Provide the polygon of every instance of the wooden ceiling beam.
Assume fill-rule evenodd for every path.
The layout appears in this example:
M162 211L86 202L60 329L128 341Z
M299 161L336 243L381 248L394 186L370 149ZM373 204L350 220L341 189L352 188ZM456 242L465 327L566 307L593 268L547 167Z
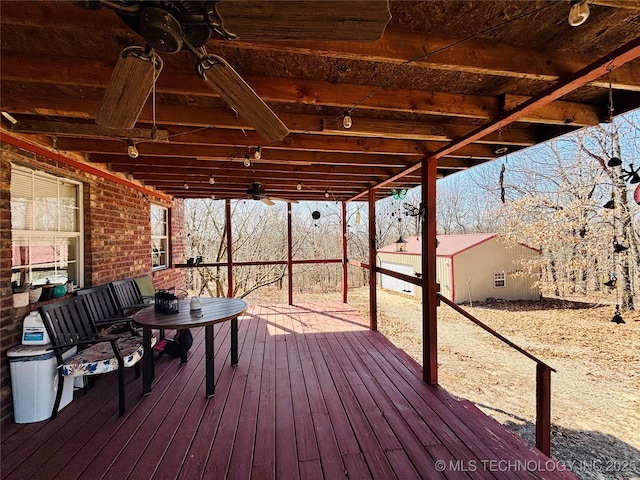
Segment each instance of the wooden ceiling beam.
M154 162L137 162L139 159L132 159L128 162L98 162L107 164L111 170L124 173L131 172L159 173L161 175L165 172L182 173L186 175L202 175L208 181L209 175L213 174L215 179L221 176L251 177L257 174L267 174L295 176L301 175L307 178L313 178L318 176L333 177L339 180L343 177L386 177L403 168L400 164L394 168L343 166L318 166L312 165L297 167L288 167L266 163L255 164L250 168L238 168L231 170L222 162L193 164L189 165L173 162L164 164L158 161ZM149 168L153 165L157 168Z
M331 152L297 151L293 149L278 149L264 148L261 162L274 161L305 164L313 163L318 164L340 164L393 165L406 162L400 159L406 156L415 159L424 154L420 151L411 155L399 155L372 153L356 150L352 152ZM235 147L231 146L177 144L173 143L153 142L136 143L141 158L146 156L171 158L212 159L241 162L249 151L246 146ZM95 155L104 153L109 154L126 155L126 147L125 142L102 140L58 138L58 148L65 151L88 152L93 159ZM252 162L256 163L255 159L250 155Z
M501 99L487 96L476 96L402 89L380 88L375 94L358 106L358 110L380 110L486 120L494 118L502 112ZM299 103L337 107L341 109L349 109L359 100L370 94L373 87L369 85L343 84L311 80L246 76L247 81L265 101L283 104ZM29 83L41 81L41 68L47 68L47 81L67 85L104 88L110 77L110 71L103 72L97 80L96 72L105 71L103 62L93 60L65 57L53 59L46 57L3 52L3 79ZM160 103L156 109L157 123L164 124L216 125L216 121L225 123L217 126L234 126L238 128L250 128L247 124L233 115L230 110L208 109L191 106L168 105ZM2 110L34 112L35 107L43 114L52 115L54 111L79 112L81 118L93 118L100 107L101 99L78 99L75 107L71 97L67 103L54 104L55 99L48 97L32 99L30 105L16 95L4 95L2 101ZM158 80L157 92L192 96L217 97L214 91L207 88L197 76L189 71L170 70L167 66ZM581 118L580 110L591 110L589 106L574 103L562 106L568 114L565 118ZM146 105L139 120L150 122L153 116L151 106ZM558 118L552 115L546 122L543 114L535 117L536 123L558 123ZM295 115L293 119L283 118L288 127L295 130ZM572 125L579 126L593 125L592 121L577 121ZM305 122L303 130L313 129L315 125ZM322 127L322 120L318 119L317 128ZM218 111L224 115L218 120ZM44 62L50 63L45 67L40 66Z
M532 110L518 118L518 121L539 124L578 126L593 126L598 125L601 121L601 110L597 107L559 100L557 100ZM517 95L507 94L504 98L503 108L505 112L509 112L530 99L530 97Z
M409 165L416 156L401 156L370 154L346 153L301 152L282 150L273 151L265 149L259 161L252 158L252 163L259 166L264 164L301 166L312 165L351 165L362 166L395 167L401 165ZM178 163L186 167L213 164L225 165L242 163L244 159L242 152L247 149L231 149L223 147L211 147L193 146L194 150L183 148L185 154L179 154L173 149L176 154L167 156L164 151L159 153L154 152L139 156L135 161L139 163L147 163L151 165L156 162L161 165L166 162L173 164ZM110 153L90 153L89 157L91 161L102 163L127 163L133 160L120 148ZM228 155L222 155L226 151ZM221 152L220 156L215 154Z
M387 27L381 39L375 42L330 42L326 41L266 42L245 42L233 39L233 46L241 49L320 56L338 59L384 63L401 66L413 59L416 66L433 69L555 82L592 63L595 59L587 55L578 55L573 52L551 51L534 51L525 47L504 45L488 39L466 39L430 34L417 35L413 33ZM80 28L86 29L88 34L94 29L107 29L117 38L140 38L112 12L107 9L90 12L82 8L54 8L49 4L37 5L41 2L5 2L2 9L3 23L12 25L38 27L47 23L55 23L58 29L76 32ZM612 77L613 88L640 91L640 73L637 68L628 67L619 69ZM640 0L591 0L596 5L637 10ZM229 47L230 40L214 38L207 43L212 49ZM608 88L608 79L597 79L589 83L604 88Z
M631 61L640 57L640 36L599 59L592 64L575 73L571 78L545 90L538 95L520 104L504 114L497 120L490 122L464 137L453 142L429 157L436 160L472 143L475 139L483 137L489 133L497 131L525 116L569 93ZM418 162L401 173L391 177L376 187L378 188L402 178L404 174L410 173L421 167L422 162ZM364 191L350 199L354 200L362 197L368 192Z
M356 117L354 124L350 129L344 129L341 123L343 117L331 117L316 115L278 114L292 133L302 133L324 135L339 135L357 137L370 137L396 139L450 141L466 134L477 127L473 125L384 120ZM115 137L145 140L150 138L150 130L142 128L123 131L116 131L96 126L91 131L90 124L70 124L63 122L45 122L34 119L31 115L20 120L13 130L28 133L41 133L68 136L84 137L83 132L96 131L94 136L106 139ZM166 125L172 123L176 125L185 125L188 116L194 126L211 126L211 128L223 128L243 130L251 130L248 126L235 117L231 112L218 110L213 115L211 109L188 107L184 108L166 105L166 113L157 116L157 122ZM479 139L478 143L529 146L536 144L536 134L534 127L512 125L499 133L493 133L484 138ZM45 108L36 108L44 115L59 115L62 105L56 106L51 105L51 100L41 100L50 104ZM73 106L73 100L67 101L61 100L57 102L67 107L67 116L78 117L78 111ZM210 125L197 122L198 117L206 117L206 120L215 119ZM89 110L92 102L78 101L80 107ZM165 140L169 133L162 129L160 139ZM83 118L89 118L90 111L84 111L79 114ZM140 118L140 124L147 120L151 122L152 118L146 119L143 113ZM17 112L9 106L15 113L26 114L27 107ZM553 124L560 123L556 112ZM537 121L544 121L544 115L538 115ZM98 108L100 102L94 101L93 105ZM28 108L33 111L33 105ZM17 104L10 101L11 105Z
M342 125L342 116L338 119L326 117L322 122L322 132L328 134L334 134L346 136L388 138L431 141L449 141L467 134L478 127L467 125L402 121L376 120L356 117L351 128L345 129ZM477 142L494 145L506 145L529 146L536 144L535 130L530 127L522 127L513 125L499 133L495 132Z
M48 121L27 120L21 120L11 126L12 132L46 134L61 137L110 139L117 138L137 140L147 140L151 139L152 129L136 128L124 130L107 128L95 124L85 123L75 123ZM158 141L168 141L169 130L158 129L156 135Z
M401 89L381 88L365 103L358 106L361 110L383 110L440 115L447 115L465 118L488 119L500 112L498 100L489 96L477 96ZM2 52L3 79L29 83L41 83L43 68L47 71L46 82L81 87L105 87L109 81L112 69L105 69L103 62L94 60L59 56L55 58L44 56ZM358 100L370 94L373 87L369 85L347 84L337 84L325 81L247 75L243 75L244 80L267 102L290 104L325 105L343 109L352 107ZM176 95L218 97L193 71L193 67L186 69L172 69L166 66L157 81L157 93L168 93Z
M323 152L328 154L339 153L358 153L363 155L362 161L367 162L366 154L381 154L401 156L406 155L425 155L442 147L442 142L422 142L407 140L368 138L333 137L329 140L311 135L293 135L281 142L264 147L265 154L270 151L285 150ZM145 141L136 144L140 155L152 155L160 150L172 150L177 155L178 147L183 146L182 155L192 157L199 156L191 146L231 147L235 149L235 158L243 159L247 153L251 156L256 147L260 145L260 136L252 132L245 135L233 130L186 131L182 134L177 134L170 128L171 143ZM101 152L106 150L106 143L113 142L88 139L58 138L58 149L85 152ZM475 144L455 153L457 156L490 159L497 158L494 149L487 145ZM116 141L112 149L119 149L124 153L124 143ZM200 150L205 156L214 155L213 151ZM167 151L163 155L173 155ZM279 156L274 152L274 159Z
M381 39L373 43L359 42L300 41L296 42L248 42L236 41L235 44L239 49L299 54L327 57L326 58L393 64L403 69L407 65L452 72L460 72L477 75L492 75L517 79L540 80L552 83L560 80L585 67L596 59L592 56L554 50L548 52L522 47L506 45L486 39L466 39L428 34L419 35L414 32L401 31L387 28ZM640 92L640 70L628 65L611 76L613 88ZM589 85L605 88L609 88L609 79L594 79ZM208 43L213 47L225 47L225 40L213 39Z

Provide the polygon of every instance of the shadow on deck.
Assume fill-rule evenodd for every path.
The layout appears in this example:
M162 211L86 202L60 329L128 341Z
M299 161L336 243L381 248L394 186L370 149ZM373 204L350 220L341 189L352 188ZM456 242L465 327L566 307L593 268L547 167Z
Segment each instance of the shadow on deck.
M427 386L421 379L421 366L377 332L369 331L365 320L347 304L253 305L239 321L240 364L230 367L229 322L215 326L216 395L208 400L204 393L204 329L194 329L194 343L186 365L171 357L156 358L156 379L151 394L143 398L141 380L135 378L133 370L127 372L127 413L118 418L116 376L101 375L86 395L81 394L52 421L6 426L2 431L1 473L4 480L97 478L234 479L380 479L495 478L499 479L576 478L556 463L511 433L467 401L454 400L443 388Z

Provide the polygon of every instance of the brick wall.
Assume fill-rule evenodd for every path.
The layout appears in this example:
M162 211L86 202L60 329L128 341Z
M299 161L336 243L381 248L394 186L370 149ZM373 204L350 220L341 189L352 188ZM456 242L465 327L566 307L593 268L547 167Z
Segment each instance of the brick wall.
M27 151L3 142L0 146L0 313L0 423L4 424L13 420L13 412L9 365L5 350L21 341L22 319L32 310L37 309L38 304L16 309L12 307L11 274L11 223L10 200L10 174L12 162L83 183L84 233L84 286L92 286L123 278L150 275L156 288L170 286L185 287L185 274L183 269L167 268L152 273L150 237L150 206L152 202L171 208L171 256L173 264L184 262L183 226L184 222L184 204L182 200L175 200L171 203L120 184L96 174L92 174L54 159Z

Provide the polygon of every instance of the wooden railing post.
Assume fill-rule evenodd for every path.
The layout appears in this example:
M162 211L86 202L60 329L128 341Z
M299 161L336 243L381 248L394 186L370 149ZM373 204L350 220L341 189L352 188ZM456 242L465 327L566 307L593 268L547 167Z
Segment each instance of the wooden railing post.
M439 293L437 295L438 299L489 333L536 363L536 423L535 427L536 435L536 448L546 455L550 457L551 449L551 372L557 371L540 360L499 333L489 327L462 308L444 296Z
M551 369L546 365L537 362L536 383L536 448L546 455L551 457Z

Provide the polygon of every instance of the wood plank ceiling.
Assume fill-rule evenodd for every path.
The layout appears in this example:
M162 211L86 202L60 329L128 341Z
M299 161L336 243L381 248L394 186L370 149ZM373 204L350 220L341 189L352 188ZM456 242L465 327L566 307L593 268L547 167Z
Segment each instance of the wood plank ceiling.
M133 131L118 131L96 126L95 119L121 49L146 43L109 8L88 9L75 2L3 1L0 5L1 37L1 109L18 122L14 124L3 117L1 129L64 152L71 152L174 197L246 198L250 183L260 181L270 196L296 200L324 200L327 190L335 201L357 198L378 184L377 197L389 195L391 188L410 188L420 183L419 162L426 157L436 157L441 177L505 155L536 144L581 127L595 125L609 118L609 87L611 83L615 115L640 107L640 0L589 0L590 14L585 23L574 28L567 23L570 1L389 1L390 19L381 38L373 42L317 40L272 41L229 39L213 34L205 49L224 58L274 111L291 132L283 141L268 143L196 75L192 53L161 54L165 65ZM140 154L136 159L127 156L127 138L133 139ZM350 111L354 125L348 130L342 127L343 112ZM160 137L154 142L149 136L154 117ZM253 158L258 146L262 158ZM252 165L243 165L248 154Z

